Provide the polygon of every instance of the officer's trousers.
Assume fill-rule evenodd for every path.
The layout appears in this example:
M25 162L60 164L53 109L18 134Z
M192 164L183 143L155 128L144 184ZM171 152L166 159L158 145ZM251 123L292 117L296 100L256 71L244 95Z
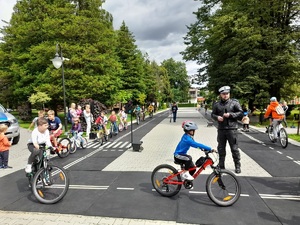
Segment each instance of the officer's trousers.
M237 130L235 129L229 130L223 129L225 130L218 129L218 135L217 139L218 143L219 161L219 164L221 168L224 168L224 164L226 155L226 146L227 140L229 144L231 149L232 155L235 165L235 167L239 167L241 166L240 161L240 153L238 149L238 145Z

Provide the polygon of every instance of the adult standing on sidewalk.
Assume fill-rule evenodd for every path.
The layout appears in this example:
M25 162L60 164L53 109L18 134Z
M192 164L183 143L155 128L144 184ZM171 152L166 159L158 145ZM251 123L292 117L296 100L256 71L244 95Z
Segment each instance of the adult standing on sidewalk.
M230 146L235 166L235 173L241 173L240 153L238 149L238 141L237 134L238 124L237 120L243 118L243 112L242 108L239 103L237 99L230 99L230 86L224 86L219 89L220 97L220 101L216 102L213 106L213 108L211 116L214 120L218 121L218 132L217 139L218 143L219 161L220 168L223 169L225 168L226 146L226 142L228 141Z
M171 109L173 116L173 122L176 122L177 113L178 109L178 105L177 107L176 102L173 102L173 104L171 108Z

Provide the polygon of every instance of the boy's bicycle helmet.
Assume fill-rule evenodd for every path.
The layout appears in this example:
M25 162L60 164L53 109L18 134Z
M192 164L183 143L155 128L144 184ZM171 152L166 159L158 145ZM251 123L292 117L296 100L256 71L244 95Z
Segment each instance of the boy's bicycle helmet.
M197 124L192 121L185 121L182 123L182 127L183 129L188 131L193 130L197 130L198 128Z

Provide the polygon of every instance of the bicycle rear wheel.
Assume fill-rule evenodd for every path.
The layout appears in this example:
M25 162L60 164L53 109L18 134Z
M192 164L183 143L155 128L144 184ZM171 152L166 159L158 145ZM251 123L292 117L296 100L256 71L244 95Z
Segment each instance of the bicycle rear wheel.
M88 141L87 140L85 137L81 137L81 140L80 145L82 149L85 149L87 146Z
M152 184L154 188L159 194L163 196L170 197L176 195L180 190L182 185L180 184L169 184L165 182L164 183L164 179L174 174L178 173L178 172L173 166L165 164L156 167L153 171L151 177ZM172 178L173 183L174 182L181 182L181 178L180 175L178 175Z
M282 148L286 148L288 145L288 135L285 129L283 128L281 128L279 132L279 135L280 143L282 147Z
M69 180L67 174L65 170L57 166L53 166L47 165L49 166L45 169L46 168L41 168L35 175L32 182L32 192L39 202L46 204L53 204L61 200L66 194L68 190L69 186Z
M206 190L209 197L214 203L220 206L230 206L234 204L239 198L241 193L241 188L236 176L230 171L222 169L219 174L215 171L211 174L209 176L206 183Z
M71 148L71 142L69 138L63 138L59 140L58 145L57 153L60 158L63 158L68 156L70 152Z

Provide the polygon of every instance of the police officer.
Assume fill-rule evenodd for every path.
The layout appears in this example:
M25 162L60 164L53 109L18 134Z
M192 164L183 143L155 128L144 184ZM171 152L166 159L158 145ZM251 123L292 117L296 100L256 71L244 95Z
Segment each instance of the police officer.
M237 99L230 99L230 86L224 86L219 89L220 97L220 101L216 102L213 106L213 108L211 116L214 120L218 121L218 135L217 139L218 143L219 163L221 169L225 169L226 146L226 142L228 141L231 149L232 155L235 165L235 173L241 173L240 153L238 149L238 143L237 134L238 124L237 120L242 119L243 115L243 111Z

